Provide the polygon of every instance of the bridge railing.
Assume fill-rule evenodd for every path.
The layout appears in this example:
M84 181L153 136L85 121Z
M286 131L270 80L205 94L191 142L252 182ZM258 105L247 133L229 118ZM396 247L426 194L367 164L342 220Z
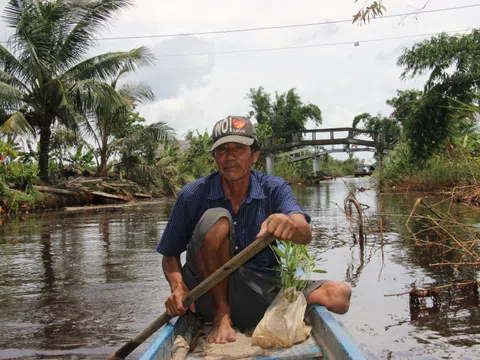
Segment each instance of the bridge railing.
M329 133L329 140L353 138L358 135L365 135L373 139L373 141L377 141L379 133L378 131L354 128L350 127L344 127L340 128L314 129L309 130L293 131L287 132L280 136L274 136L263 139L260 145L264 148L270 148L279 144L279 140L283 138L288 142L299 142L310 134L311 134L311 139L307 139L313 141L324 139L326 138L318 135ZM347 136L338 137L348 132Z

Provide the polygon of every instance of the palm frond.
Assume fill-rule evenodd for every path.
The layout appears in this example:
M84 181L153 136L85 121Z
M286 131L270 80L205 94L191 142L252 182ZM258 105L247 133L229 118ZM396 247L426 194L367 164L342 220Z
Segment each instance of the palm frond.
M0 45L0 66L3 71L17 78L24 79L27 72L24 66L11 52L7 50L4 46Z
M119 145L127 144L138 144L142 142L147 138L156 141L164 141L169 142L174 140L176 138L174 137L175 133L174 130L164 122L158 122L147 126L143 127L137 131L133 132L128 136L124 138L119 140Z
M102 132L101 127L98 126L97 118L93 117L87 117L89 118L84 118L82 122L78 125L80 125L81 133L90 137L93 138L94 142L95 142L97 147L101 149L102 141L101 143Z
M2 82L15 87L18 89L22 89L23 91L27 91L29 90L28 86L14 76L4 71L0 70L0 82Z
M10 0L6 6L5 6L3 18L6 20L7 25L11 28L16 29L18 24L22 22L24 12L34 6L30 1L26 1Z
M86 55L95 42L95 35L98 31L100 27L104 27L106 23L112 18L114 13L120 9L129 7L133 1L120 0L112 1L93 1L87 2L78 0L71 3L70 7L76 7L78 10L73 13L69 23L74 25L69 30L65 37L60 45L58 55L60 62L66 67L62 70L66 70L74 64L81 58Z
M15 27L15 32L9 37L9 44L18 55L20 62L31 63L35 64L36 68L40 67L47 70L51 65L55 63L55 57L52 51L52 44L53 38L52 29L54 29L55 19L48 19L49 12L42 11L43 3L31 0L23 1L10 1L6 8L4 17L11 27ZM41 84L43 76L43 72L37 71L36 75Z
M78 132L80 124L84 121L85 117L83 113L77 111L72 103L65 97L66 101L62 105L57 111L58 115L58 119L60 123L67 127L68 129L73 131Z
M0 133L8 133L17 134L21 135L34 133L33 129L30 125L22 112L16 110L0 127Z
M114 89L115 88L117 87L117 83L121 77L125 74L129 72L129 71L128 67L124 67L124 68L120 70L116 76L112 81L111 85Z
M18 107L18 105L23 103L25 97L25 93L13 86L5 82L0 81L0 103L14 105L15 103Z
M123 98L109 85L101 81L94 79L87 79L76 82L74 86L68 91L77 98L77 106L83 113L94 112L100 107L105 107L109 106L114 107L118 107L124 104Z
M121 71L134 71L138 68L151 65L153 60L153 56L150 50L145 47L139 47L126 52L112 52L96 56L86 60L76 65L66 72L65 76L81 80L95 78L103 81L107 81L115 77Z
M142 103L145 101L155 101L155 96L150 86L143 82L130 82L122 85L118 91L123 97L130 99L138 103Z

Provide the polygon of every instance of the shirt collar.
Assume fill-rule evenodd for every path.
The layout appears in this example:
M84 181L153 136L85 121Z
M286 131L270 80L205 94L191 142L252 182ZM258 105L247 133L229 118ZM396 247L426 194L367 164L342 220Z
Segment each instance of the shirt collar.
M266 197L262 187L259 182L253 171L250 171L250 182L246 197L245 202L249 203L253 199L265 199ZM215 200L225 198L224 192L222 187L220 173L216 172L213 176L210 183L210 190L207 199L210 200Z

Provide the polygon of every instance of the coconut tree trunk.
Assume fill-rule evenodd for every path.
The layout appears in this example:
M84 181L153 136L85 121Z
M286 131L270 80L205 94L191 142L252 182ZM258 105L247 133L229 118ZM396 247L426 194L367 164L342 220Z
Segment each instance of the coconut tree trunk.
M48 182L49 180L49 150L51 134L50 121L48 123L41 127L40 131L40 135L39 164L39 176L43 181Z
M100 165L97 172L97 176L104 177L106 174L107 156L106 151L101 151L100 158Z
M101 176L102 177L106 175L106 171L109 154L108 144L108 140L105 134L102 138L102 145L100 149L100 165L97 171L97 176Z

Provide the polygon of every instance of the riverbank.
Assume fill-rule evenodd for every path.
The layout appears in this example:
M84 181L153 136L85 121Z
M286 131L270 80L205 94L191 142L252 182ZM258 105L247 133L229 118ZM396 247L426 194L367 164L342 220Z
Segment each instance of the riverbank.
M0 201L0 219L20 213L24 213L65 209L66 208L87 206L91 207L99 206L105 209L122 207L128 204L133 204L151 200L164 198L166 195L157 190L145 189L133 181L107 178L85 177L81 176L52 186L34 186L27 192L17 189L13 186L3 189L3 195ZM472 184L447 183L434 185L413 181L404 181L402 182L381 183L377 185L381 193L414 193L436 195L473 206L480 207L480 185ZM296 185L305 186L319 183L330 178L321 178L314 182L308 181Z
M440 196L440 197L449 198L454 201L478 207L480 207L480 184L475 184L449 183L437 184L433 185L422 182L408 181L386 184L379 183L378 187L381 193L417 193Z
M150 189L145 189L133 181L107 178L95 178L82 176L50 186L44 186L34 185L26 191L16 188L14 184L8 184L2 191L3 195L0 201L0 215L2 218L17 214L50 210L57 210L71 207L94 206L104 206L105 208L123 206L165 197L161 192Z

